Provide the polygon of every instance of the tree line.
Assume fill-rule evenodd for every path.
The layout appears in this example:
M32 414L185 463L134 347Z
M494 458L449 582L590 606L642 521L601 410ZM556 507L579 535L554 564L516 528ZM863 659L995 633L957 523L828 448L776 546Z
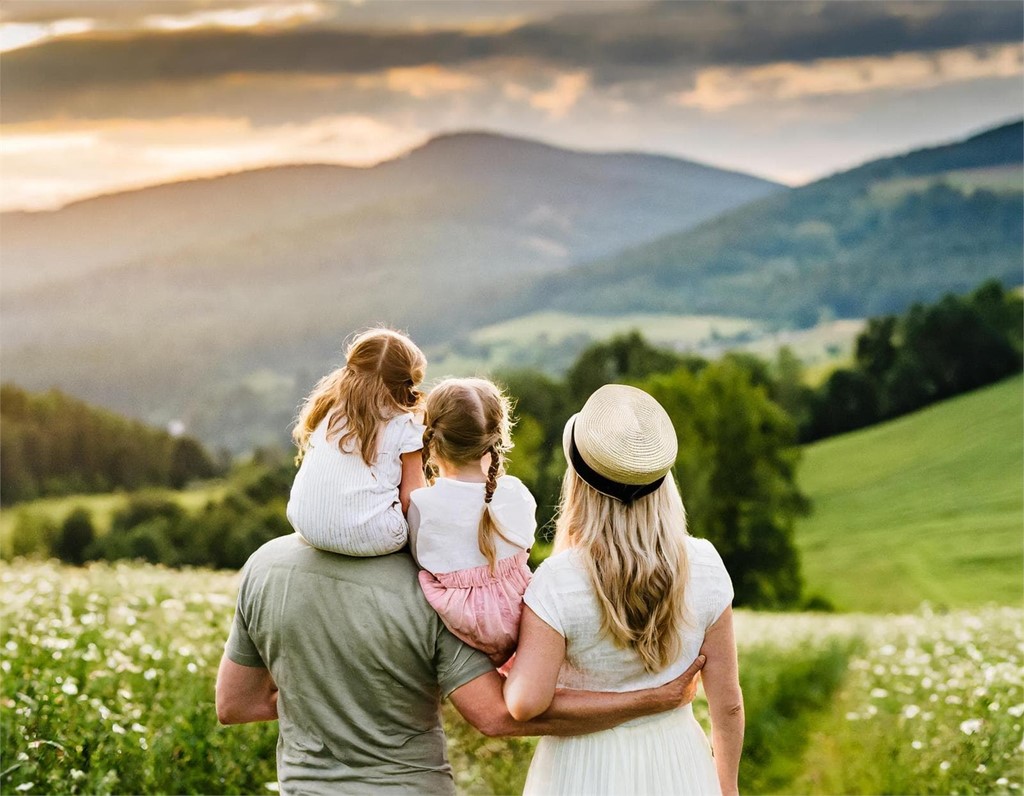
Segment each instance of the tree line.
M856 429L911 412L935 402L987 385L1022 370L1022 322L1024 303L1019 293L1006 291L998 281L988 281L966 297L950 295L931 305L916 304L901 316L890 315L871 319L856 342L854 366L834 371L819 391L798 390L789 399L787 408L800 418L802 440L810 441Z
M682 492L691 533L712 540L733 577L738 606L827 608L822 599L804 594L794 535L795 520L811 508L795 481L801 442L881 420L999 379L1021 369L1021 298L990 282L965 298L948 296L935 304L915 306L902 316L873 319L857 340L854 366L837 371L816 391L804 383L798 358L784 348L772 362L736 351L714 361L653 346L635 332L589 346L559 380L533 370L508 371L497 376L515 400L517 422L509 467L537 497L542 547L550 541L564 467L561 442L564 424L598 386L611 382L635 384L655 396L668 411L681 441L675 471ZM27 512L19 517L6 555L32 553L55 554L69 562L139 558L156 563L237 568L263 541L290 532L284 510L295 467L286 453L263 450L231 474L225 496L189 513L167 494L139 493L114 515L108 531L99 535L87 510L75 510L59 525Z
M0 388L0 499L4 506L39 497L80 493L106 492L117 489L133 490L149 486L180 488L191 481L216 476L221 470L207 451L194 439L186 436L176 437L166 432L89 405L55 390L40 394L31 393L7 383Z

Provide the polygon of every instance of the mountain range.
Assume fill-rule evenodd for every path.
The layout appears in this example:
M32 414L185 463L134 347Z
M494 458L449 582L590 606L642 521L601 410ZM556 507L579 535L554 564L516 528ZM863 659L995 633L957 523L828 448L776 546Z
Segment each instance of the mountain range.
M3 262L0 328L3 344L3 378L34 390L56 385L75 395L158 424L178 419L207 443L242 450L283 440L298 400L319 375L340 362L343 337L359 327L381 322L406 328L425 346L440 345L481 326L550 309L603 317L627 312L730 315L797 329L829 317L851 318L893 311L948 290L969 290L987 276L1020 283L1022 125L1017 123L953 144L880 160L797 189L683 160L635 153L582 153L488 133L443 135L397 159L367 169L317 165L278 167L97 197L55 211L0 214L0 256Z
M1016 121L962 141L876 161L793 190L778 193L719 216L691 230L682 230L565 273L553 274L521 289L502 310L505 318L546 309L601 315L641 312L720 314L770 320L781 325L810 326L823 318L854 318L901 312L912 303L931 301L948 292L967 293L987 278L998 278L1010 285L1021 284L1024 170L1024 123Z
M308 384L340 357L342 339L355 328L382 322L402 326L427 343L487 322L500 299L536 278L706 220L719 213L784 189L770 181L672 158L632 153L582 153L490 133L444 134L400 158L367 169L317 165L271 168L98 197L51 212L7 213L0 218L3 271L0 324L4 350L4 378L34 389L58 385L80 397L159 423L182 417L191 425L215 406L246 401L237 387L267 392L291 414L295 397L285 384Z

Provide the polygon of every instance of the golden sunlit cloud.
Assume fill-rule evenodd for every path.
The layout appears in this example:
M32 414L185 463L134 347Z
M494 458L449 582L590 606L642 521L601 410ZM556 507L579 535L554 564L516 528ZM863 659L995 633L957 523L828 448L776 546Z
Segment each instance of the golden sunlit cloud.
M110 31L147 30L162 32L176 32L206 28L245 29L265 27L284 27L318 21L329 17L332 9L322 0L300 0L300 2L281 2L229 7L146 15L139 19L132 18L99 20L94 18L79 17L59 19L47 22L0 22L0 53L45 43L52 40L74 36L98 30ZM138 3L139 9L146 9L143 1ZM83 10L90 7L83 4Z
M907 53L890 56L816 60L808 63L785 62L749 68L723 67L706 68L698 73L694 88L672 97L679 104L712 112L721 111L740 105L773 100L794 100L807 97L864 93L883 90L924 89L950 83L988 78L1007 78L1024 73L1024 45L1011 44L996 47L952 49L929 54Z
M322 2L311 1L294 4L269 4L246 7L211 10L200 10L183 14L150 15L143 18L141 27L155 30L170 31L179 31L211 27L234 28L251 28L263 26L290 24L313 21L325 18L328 12Z
M0 23L0 53L7 52L40 43L48 40L82 34L94 30L96 26L95 20L84 18L69 18L46 23Z
M3 173L4 190L0 199L0 209L51 209L80 198L150 185L268 166L302 162L368 166L390 158L426 141L427 133L411 125L394 126L365 115L345 114L320 117L308 123L253 127L247 119L212 118L164 119L156 121L120 120L72 123L57 132L36 125L6 126L0 140L0 169Z
M427 99L446 94L454 94L474 90L480 87L484 81L479 77L466 72L462 72L435 65L417 67L395 68L374 74L361 76L355 79L355 86L362 89L383 87L392 92L406 94L417 99Z
M529 98L530 105L535 108L546 111L552 118L560 118L565 116L578 102L587 90L590 84L589 74L583 70L570 73L558 75L550 88L545 91L533 93Z

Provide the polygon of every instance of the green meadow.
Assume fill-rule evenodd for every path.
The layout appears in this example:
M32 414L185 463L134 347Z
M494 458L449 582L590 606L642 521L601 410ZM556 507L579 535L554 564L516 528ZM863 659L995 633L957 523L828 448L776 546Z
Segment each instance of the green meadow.
M132 495L126 492L99 493L43 498L6 508L0 514L0 550L6 551L10 549L11 536L21 516L27 515L42 518L58 526L74 510L81 508L89 512L98 533L104 533L108 530L114 514L127 505ZM212 482L181 491L155 489L151 492L172 499L188 511L196 511L211 501L218 501L224 496L228 488L224 482Z
M1017 377L896 420L808 446L800 468L800 485L813 504L813 514L798 524L797 536L808 593L825 596L841 611L887 612L915 610L925 600L937 607L969 607L992 603L1020 605L1022 598L1022 556L1024 552L1024 487L1022 473L1024 429L1023 378Z

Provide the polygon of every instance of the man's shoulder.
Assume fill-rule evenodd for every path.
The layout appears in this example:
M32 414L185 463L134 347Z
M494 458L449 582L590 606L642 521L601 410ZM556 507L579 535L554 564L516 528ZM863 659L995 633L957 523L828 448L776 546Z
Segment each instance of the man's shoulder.
M298 534L291 534L267 541L251 555L245 566L246 574L277 569L304 571L329 577L377 579L392 586L397 586L402 583L416 584L417 567L406 550L384 556L362 557L352 557L320 550L311 546Z

